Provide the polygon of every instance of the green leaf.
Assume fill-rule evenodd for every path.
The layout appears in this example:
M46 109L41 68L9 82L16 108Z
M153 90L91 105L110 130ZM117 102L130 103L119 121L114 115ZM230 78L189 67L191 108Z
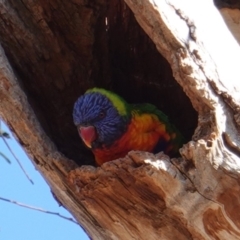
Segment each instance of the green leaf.
M10 135L8 133L1 130L0 131L0 136L4 137L9 139L10 137Z
M8 157L1 152L0 151L0 157L1 155L3 159L4 158L10 165L11 163L11 162Z

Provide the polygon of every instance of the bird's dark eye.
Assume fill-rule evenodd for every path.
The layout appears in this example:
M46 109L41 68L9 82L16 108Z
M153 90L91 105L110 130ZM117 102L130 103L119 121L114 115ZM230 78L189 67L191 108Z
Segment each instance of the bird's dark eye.
M99 118L102 119L105 117L105 112L103 111L102 110L99 114Z

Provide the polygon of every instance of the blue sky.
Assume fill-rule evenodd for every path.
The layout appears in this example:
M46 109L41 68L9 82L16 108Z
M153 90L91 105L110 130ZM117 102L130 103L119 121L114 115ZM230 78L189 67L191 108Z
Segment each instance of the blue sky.
M48 214L28 209L6 202L0 200L0 239L7 240L50 240L54 239L61 240L65 240L69 239L74 240L89 240L89 239L82 229L76 224L53 215ZM9 164L0 156L0 197L17 201L29 205L45 209L53 212L57 212L68 217L72 217L70 213L62 207L59 207L57 202L53 198L48 186L44 180L28 158L25 153L15 139L11 136L11 140L7 140L12 149L21 161L22 164L29 175L34 182L33 186L25 176L5 145L2 139L0 139L0 151L6 155L13 163ZM2 131L3 130L10 133L9 129L1 122Z

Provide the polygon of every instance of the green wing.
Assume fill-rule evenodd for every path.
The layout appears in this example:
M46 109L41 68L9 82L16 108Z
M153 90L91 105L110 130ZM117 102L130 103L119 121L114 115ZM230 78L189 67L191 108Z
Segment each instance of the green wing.
M136 111L138 114L142 114L147 113L156 115L158 117L159 121L166 125L166 131L169 133L174 133L176 134L176 138L172 139L170 143L172 146L173 144L173 150L174 152L178 152L178 149L182 146L185 141L184 137L183 136L177 128L172 124L170 122L167 116L154 105L146 103L144 104L134 104L130 105L132 110Z
M131 106L131 110L135 110L136 111L140 114L146 113L153 114L157 115L160 121L167 124L168 123L169 123L168 117L162 112L154 105L147 103L143 103L145 104L132 104Z

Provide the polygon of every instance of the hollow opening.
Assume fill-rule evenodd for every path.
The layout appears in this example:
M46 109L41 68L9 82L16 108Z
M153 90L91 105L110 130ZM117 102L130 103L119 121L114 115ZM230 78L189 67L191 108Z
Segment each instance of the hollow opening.
M138 24L129 8L122 2L118 3L110 3L101 14L95 32L94 54L100 71L93 71L92 77L95 86L105 88L116 92L130 103L151 103L155 105L167 115L172 123L174 123L183 134L187 140L190 140L195 128L197 125L197 114L191 105L190 101L176 81L173 77L170 65L160 54L151 40L141 28ZM78 150L82 144L78 136L76 136L78 144ZM79 96L83 92L79 90Z
M114 91L131 103L151 103L155 105L168 116L171 122L180 130L187 140L190 140L197 125L197 113L193 108L190 101L173 77L170 65L160 54L151 40L141 28L136 21L133 14L123 1L107 1L103 4L94 6L81 6L76 10L81 17L81 24L74 17L68 22L69 27L64 24L64 19L59 20L56 10L52 12L48 3L41 4L46 17L45 21L54 35L61 51L52 50L53 44L49 38L45 37L45 32L40 29L38 25L28 27L32 31L38 32L40 44L46 53L41 56L37 56L35 62L34 55L30 58L19 52L13 52L12 39L2 39L5 50L11 62L22 81L22 85L35 112L44 129L60 151L69 158L74 160L80 165L90 164L94 165L94 159L92 153L82 144L72 120L73 105L77 98L89 88L96 86L105 88ZM71 6L67 3L61 10L69 13ZM22 14L22 21L28 21ZM86 35L78 33L86 31Z

